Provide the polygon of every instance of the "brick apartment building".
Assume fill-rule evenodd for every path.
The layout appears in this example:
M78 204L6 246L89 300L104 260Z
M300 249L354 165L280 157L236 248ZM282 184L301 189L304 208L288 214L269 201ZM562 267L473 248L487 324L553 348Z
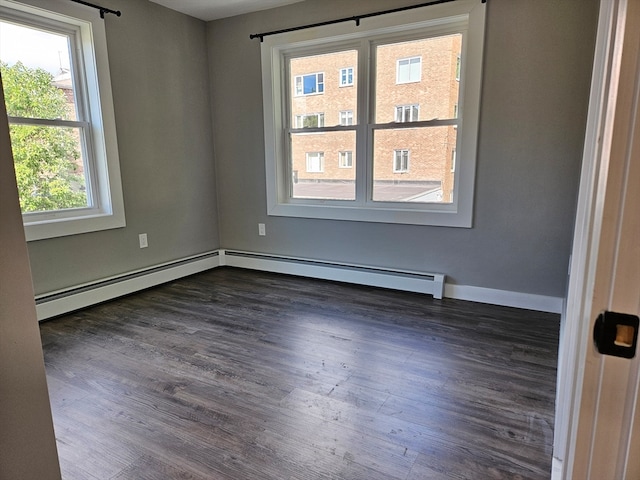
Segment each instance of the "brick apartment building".
M457 118L461 40L461 35L449 35L435 38L380 45L375 50L376 73L375 120L360 119L361 123L385 124ZM373 200L450 202L452 198L455 165L456 129L454 125L375 129L373 140ZM290 63L291 123L292 128L309 128L356 124L358 120L357 99L357 52L352 50L292 59ZM293 185L293 196L350 200L355 198L356 134L350 131L296 133L292 135L291 146Z

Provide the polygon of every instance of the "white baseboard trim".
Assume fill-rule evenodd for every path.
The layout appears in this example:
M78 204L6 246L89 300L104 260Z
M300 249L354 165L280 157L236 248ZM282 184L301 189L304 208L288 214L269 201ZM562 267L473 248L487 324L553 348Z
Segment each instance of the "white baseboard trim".
M36 308L38 321L43 320L71 312L165 283L220 266L220 256L218 251L214 251L203 254L193 256L116 276L58 291L36 296Z
M37 319L43 320L68 313L220 266L229 266L379 287L429 294L438 299L444 297L471 301L561 314L563 303L563 298L537 295L470 286L445 284L445 275L350 264L342 264L317 260L221 249L143 269L58 291L36 296Z
M229 250L221 250L222 264L229 266L329 280L422 293L430 294L439 299L443 297L445 274L392 269L353 264L348 264L293 257Z
M563 462L554 456L552 460L552 465L551 480L561 480L563 471L562 469L563 467Z
M563 298L500 290L481 287L447 284L446 283L444 297L477 302L532 310L560 314L563 308Z

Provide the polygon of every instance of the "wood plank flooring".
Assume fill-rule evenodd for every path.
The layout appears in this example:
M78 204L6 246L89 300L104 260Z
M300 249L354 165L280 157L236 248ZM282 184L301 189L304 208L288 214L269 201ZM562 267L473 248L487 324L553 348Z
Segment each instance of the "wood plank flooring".
M63 478L68 480L115 479L151 480L174 479L271 479L308 480L331 479L401 480L490 479L546 480L550 479L559 316L401 292L222 267L41 324L41 333Z

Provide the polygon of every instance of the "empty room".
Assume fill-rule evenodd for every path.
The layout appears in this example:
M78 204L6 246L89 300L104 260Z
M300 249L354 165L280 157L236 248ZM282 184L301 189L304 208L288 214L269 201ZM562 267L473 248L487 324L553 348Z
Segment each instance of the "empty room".
M634 115L637 39L632 34L639 2L620 0L264 0L0 0L0 67L4 104L1 121L0 479L436 479L633 479L638 467L630 458L640 437L635 404L637 316L602 317L603 328L618 328L612 358L604 339L593 347L591 293L612 284L610 298L627 298L639 279L624 269L638 259L628 232L637 233L623 206L638 189L621 188L637 171L628 154L640 141L612 119ZM611 301L604 309L637 314L637 304ZM617 232L618 248L599 238L604 228ZM618 259L620 268L603 268L606 253Z

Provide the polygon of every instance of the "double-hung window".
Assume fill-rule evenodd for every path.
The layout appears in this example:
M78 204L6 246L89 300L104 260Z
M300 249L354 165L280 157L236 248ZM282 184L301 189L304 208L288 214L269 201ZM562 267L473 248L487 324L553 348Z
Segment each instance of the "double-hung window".
M461 0L442 5L425 7L389 17L379 17L370 26L343 24L265 37L262 49L268 215L362 221L467 227L472 225L473 193L479 110L485 7L480 0ZM310 111L321 111L339 121L305 127L300 117ZM342 88L350 76L341 65L353 65L353 88ZM339 158L339 163L323 162L325 158ZM455 155L456 169L450 165Z
M17 182L27 241L125 226L112 101L103 21L95 11L76 4L54 0L37 1L40 8L7 0L0 0L0 62Z

